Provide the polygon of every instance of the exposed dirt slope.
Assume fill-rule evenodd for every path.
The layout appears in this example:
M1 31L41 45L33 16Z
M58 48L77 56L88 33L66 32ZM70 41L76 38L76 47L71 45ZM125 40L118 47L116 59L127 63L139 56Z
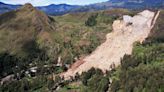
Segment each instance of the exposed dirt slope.
M80 60L76 63L79 65L73 64L72 67L65 73L61 74L61 76L63 76L67 79L71 76L75 76L76 73L82 74L81 73L88 70L93 67L96 68L98 68L104 71L109 70L114 67L120 65L120 59L126 54L130 54L132 53L133 45L136 42L143 42L150 32L159 14L159 12L156 14L153 12L146 10L142 12L133 17L127 15L123 16L123 20L118 20L114 21L113 26L113 32L109 33L106 37L106 41L102 44L90 55L86 57L82 60L81 61L82 62L80 66L79 64ZM77 66L79 67L74 67Z

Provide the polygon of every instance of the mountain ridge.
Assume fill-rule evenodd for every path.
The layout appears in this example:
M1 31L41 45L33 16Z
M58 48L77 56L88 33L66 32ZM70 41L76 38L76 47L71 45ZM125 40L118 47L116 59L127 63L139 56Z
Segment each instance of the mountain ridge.
M46 6L40 6L36 8L38 9L45 12L46 14L53 15L62 15L67 13L84 12L92 11L103 10L115 8L119 8L136 9L149 9L164 8L164 1L162 0L157 0L159 1L155 0L109 0L109 1L87 5L79 6L81 5L77 5L61 4L53 4ZM0 13L2 13L16 9L20 7L22 5L15 5L5 4L1 2L0 5L1 5L0 8Z
M9 39L3 43L7 43L1 46L1 50L3 51L8 50L12 52L13 53L17 53L20 51L23 53L27 51L21 50L25 48L25 44L27 44L32 41L32 42L36 40L38 38L39 34L43 32L55 30L55 27L54 20L52 19L48 16L42 12L33 7L31 4L25 4L25 5L16 10L5 13L1 15L0 16L0 34L5 35L5 32L7 36L3 36L0 38L5 39ZM0 44L1 44L4 42L2 41ZM15 46L11 48L10 46ZM12 42L9 41L12 40Z

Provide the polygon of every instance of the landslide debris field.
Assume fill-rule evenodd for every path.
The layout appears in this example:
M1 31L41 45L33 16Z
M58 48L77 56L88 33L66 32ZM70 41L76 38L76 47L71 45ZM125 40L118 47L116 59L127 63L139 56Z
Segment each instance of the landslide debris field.
M132 53L133 45L135 42L139 42L142 43L148 36L155 23L156 20L159 14L159 12L157 12L157 13L146 10L132 17L127 15L123 16L123 20L118 20L114 21L113 26L113 30L112 32L107 34L106 37L106 41L99 46L98 46L96 50L88 56L85 57L85 58L78 61L74 63L70 69L66 72L61 74L62 77L63 75L66 79L70 77L71 76L75 76L77 72L78 73L80 74L83 72L87 71L93 67L96 68L98 68L105 72L107 70L112 70L110 69L116 67L121 64L120 63L121 57L122 59L125 54L130 54Z

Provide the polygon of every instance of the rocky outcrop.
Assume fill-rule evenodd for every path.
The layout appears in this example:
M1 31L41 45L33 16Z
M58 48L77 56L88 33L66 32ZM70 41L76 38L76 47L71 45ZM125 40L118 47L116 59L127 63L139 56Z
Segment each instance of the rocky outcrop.
M111 70L111 68L116 67L119 65L120 65L120 61L122 57L126 54L130 54L132 53L133 45L136 42L140 42L142 43L148 36L154 24L159 13L159 12L156 14L153 12L146 10L140 13L139 13L133 17L127 15L123 16L123 20L118 20L114 21L113 26L113 32L109 33L106 37L106 41L98 47L97 48L92 54L88 56L83 59L78 67L73 67L76 66L76 63L66 72L60 75L63 76L67 79L69 79L70 76L75 76L76 73L82 74L81 73L88 70L93 67L96 68L98 68L105 72L107 70ZM80 62L79 60L78 63L79 65L79 61Z

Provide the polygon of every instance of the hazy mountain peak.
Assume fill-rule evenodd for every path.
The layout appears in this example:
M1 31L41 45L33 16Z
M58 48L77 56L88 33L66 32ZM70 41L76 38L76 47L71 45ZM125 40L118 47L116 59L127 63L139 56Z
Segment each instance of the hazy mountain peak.
M20 9L33 11L34 10L36 9L31 5L33 4L27 3L20 8Z
M1 2L0 2L0 4L5 4Z
M1 19L0 24L4 23L9 24L15 25L17 26L13 28L18 28L15 30L22 30L27 29L31 27L33 29L37 31L49 30L53 30L50 24L51 22L52 24L52 20L50 20L50 19L47 15L42 12L38 10L29 3L28 3L24 5L18 9L14 11L8 12L1 15L0 18L2 17L2 21ZM7 24L7 28L11 28L13 26L8 26ZM29 25L29 27L28 27L25 25ZM12 18L11 16L12 14ZM13 19L14 17L14 21Z

